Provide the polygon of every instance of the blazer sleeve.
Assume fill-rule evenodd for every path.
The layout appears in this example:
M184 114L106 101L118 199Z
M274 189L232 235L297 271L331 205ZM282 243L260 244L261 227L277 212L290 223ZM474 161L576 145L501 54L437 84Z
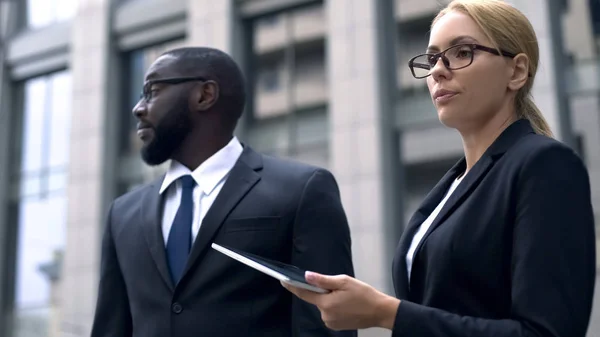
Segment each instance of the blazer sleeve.
M585 336L590 317L595 280L596 260L594 222L588 173L579 157L570 149L556 142L530 156L520 172L514 195L516 208L513 232L511 267L512 305L510 318L498 320L462 316L402 300L399 304L392 336L473 336L522 337L539 336L558 337Z
M351 252L351 242L349 225L341 202L338 186L332 174L326 170L320 169L314 172L305 185L298 207L293 232L293 247L291 263L301 268L330 275L343 274L354 276ZM292 296L292 328L294 337L314 337L327 336L352 337L357 335L357 331L349 331L335 332L324 325L317 307Z
M132 321L126 287L120 268L115 248L112 230L112 220L113 204L111 204L108 214L108 218L102 242L99 289L93 325L91 333L91 337L131 337L133 332L132 329Z

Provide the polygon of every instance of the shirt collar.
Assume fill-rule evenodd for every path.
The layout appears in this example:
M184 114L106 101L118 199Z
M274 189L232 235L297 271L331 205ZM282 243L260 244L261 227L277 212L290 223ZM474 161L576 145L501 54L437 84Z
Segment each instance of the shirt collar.
M187 175L191 175L200 188L206 195L210 195L217 185L226 177L237 161L243 151L243 147L237 138L234 136L228 144L210 157L192 172L182 164L176 161L172 160L171 164L166 174L160 189L160 194L164 193L170 185L182 176Z

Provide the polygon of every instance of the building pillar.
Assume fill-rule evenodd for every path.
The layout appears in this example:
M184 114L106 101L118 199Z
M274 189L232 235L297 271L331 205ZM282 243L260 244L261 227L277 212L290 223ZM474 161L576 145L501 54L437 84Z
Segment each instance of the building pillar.
M572 131L569 105L566 87L566 56L563 44L562 19L563 5L564 1L554 0L514 0L510 2L525 14L531 22L537 36L539 47L540 60L532 92L534 101L547 120L556 138L571 146L575 146Z
M330 101L329 108L331 146L330 155L330 166L339 183L344 207L351 227L353 259L357 278L384 292L392 294L391 279L391 261L402 229L401 174L402 168L398 143L399 136L395 129L394 111L397 89L395 74L394 50L396 34L393 15L393 4L391 0L331 0L326 2L328 24L327 41L327 54ZM361 336L382 336L390 333L377 329L361 330Z
M235 5L233 0L224 0L220 1L206 0L189 0L188 23L188 44L192 46L201 46L217 48L231 54L234 48L233 42L234 38L233 34L234 30L234 11Z
M93 322L99 277L99 266L102 235L106 217L105 186L113 183L105 180L105 171L114 171L109 165L110 161L106 156L108 138L107 133L109 116L118 112L109 110L108 90L109 86L109 63L111 59L110 28L111 0L88 0L79 2L78 12L73 21L73 31L71 47L71 67L73 95L71 142L68 189L67 239L60 288L63 295L61 306L61 336L89 336Z
M202 47L212 47L223 51L229 54L238 64L242 70L246 70L246 62L248 58L246 45L249 32L244 26L238 14L236 5L234 0L188 0L188 34L187 43L189 46ZM243 139L246 123L246 118L241 118L238 124L236 134Z
M0 336L10 336L12 328L12 313L6 311L13 308L15 276L14 269L16 246L14 239L16 231L15 224L9 222L8 208L11 188L10 180L11 172L10 154L12 141L11 136L11 128L14 124L15 112L18 107L14 95L13 84L9 69L6 63L6 56L8 40L15 32L21 24L20 18L24 16L20 13L25 6L20 5L16 2L0 2L0 248Z

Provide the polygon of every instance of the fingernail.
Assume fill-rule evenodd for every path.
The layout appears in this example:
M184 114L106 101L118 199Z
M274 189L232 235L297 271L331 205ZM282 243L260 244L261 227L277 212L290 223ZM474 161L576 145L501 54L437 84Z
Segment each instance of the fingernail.
M306 271L305 273L305 277L307 281L315 280L316 279L316 275L315 273L310 271Z

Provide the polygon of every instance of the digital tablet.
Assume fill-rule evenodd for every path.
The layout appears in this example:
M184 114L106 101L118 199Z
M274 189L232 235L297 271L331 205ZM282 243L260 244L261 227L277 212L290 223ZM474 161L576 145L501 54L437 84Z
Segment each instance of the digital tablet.
M271 260L255 255L228 247L221 246L215 243L212 243L211 247L227 256L283 282L294 286L300 288L306 289L318 293L329 293L330 291L316 287L307 283L305 279L305 271L297 267L276 261Z

